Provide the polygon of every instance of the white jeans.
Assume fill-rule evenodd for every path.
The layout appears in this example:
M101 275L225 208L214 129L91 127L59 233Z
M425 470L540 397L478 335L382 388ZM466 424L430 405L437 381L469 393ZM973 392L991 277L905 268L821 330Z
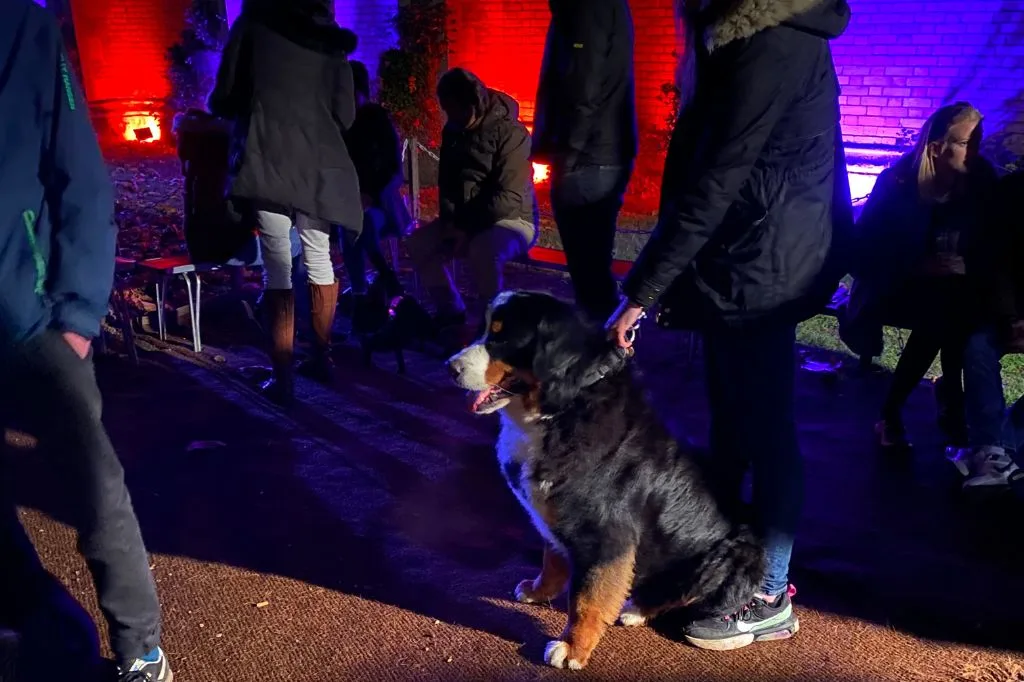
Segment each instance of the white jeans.
M290 234L292 223L290 216L266 211L257 211L257 222L263 260L265 289L292 289L292 252ZM329 285L334 283L335 277L330 255L330 227L328 223L298 213L294 223L303 246L302 256L310 284Z

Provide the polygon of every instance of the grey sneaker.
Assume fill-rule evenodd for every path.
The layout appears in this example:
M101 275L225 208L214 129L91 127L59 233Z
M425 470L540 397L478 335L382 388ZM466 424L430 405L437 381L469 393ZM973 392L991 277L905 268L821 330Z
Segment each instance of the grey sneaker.
M963 485L964 489L1000 486L1008 486L1010 478L1018 470L1018 466L1004 449L998 448L983 448L970 454L969 461L969 472Z
M166 656L162 649L156 648L145 657L134 660L126 669L122 668L119 673L119 682L173 682L174 676L167 661Z

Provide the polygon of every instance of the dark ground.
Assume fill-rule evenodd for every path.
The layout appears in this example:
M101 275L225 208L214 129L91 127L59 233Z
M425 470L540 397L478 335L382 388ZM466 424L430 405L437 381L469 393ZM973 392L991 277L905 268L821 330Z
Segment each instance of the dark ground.
M508 598L518 580L536 574L540 540L501 481L493 456L495 421L471 416L437 361L410 354L409 375L399 377L387 357L377 369L362 367L353 349L342 350L335 389L300 382L302 406L286 417L251 391L236 369L263 359L209 309L205 314L207 350L197 359L181 344L145 353L138 369L115 357L99 363L109 429L124 461L165 609L165 644L182 682L591 679L595 680L934 681L1008 682L1024 680L1024 615L1017 602L1024 590L1020 509L1003 500L964 501L939 446L930 389L918 390L908 410L908 424L918 443L916 456L905 465L885 461L874 449L871 430L886 380L800 373L798 405L807 464L808 498L793 567L802 627L797 638L730 653L705 652L667 640L650 630L613 629L584 673L562 673L538 665L544 643L564 625L563 603L546 608L520 606ZM9 452L26 525L48 567L93 614L97 611L90 583L59 505L48 493L46 456L27 447ZM646 330L637 356L658 404L673 428L701 443L708 423L698 366L683 368L687 353L680 336ZM562 280L518 273L511 285L565 289Z

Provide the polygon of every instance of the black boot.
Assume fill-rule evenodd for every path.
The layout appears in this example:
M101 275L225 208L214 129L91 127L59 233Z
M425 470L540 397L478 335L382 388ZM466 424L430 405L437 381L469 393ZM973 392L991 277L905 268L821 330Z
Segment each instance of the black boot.
M268 290L264 293L262 301L268 322L270 341L270 355L273 373L272 378L261 385L261 392L271 401L284 407L290 407L294 402L294 380L292 367L294 348L294 292L289 290Z

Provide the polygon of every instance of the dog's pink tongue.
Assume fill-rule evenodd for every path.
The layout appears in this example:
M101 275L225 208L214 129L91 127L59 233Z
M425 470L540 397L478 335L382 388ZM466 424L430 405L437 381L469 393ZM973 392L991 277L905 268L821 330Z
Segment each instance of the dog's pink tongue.
M482 405L485 402L492 391L489 387L487 390L476 392L469 392L470 411L476 413Z

